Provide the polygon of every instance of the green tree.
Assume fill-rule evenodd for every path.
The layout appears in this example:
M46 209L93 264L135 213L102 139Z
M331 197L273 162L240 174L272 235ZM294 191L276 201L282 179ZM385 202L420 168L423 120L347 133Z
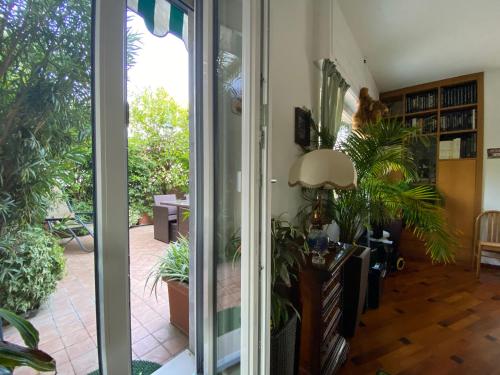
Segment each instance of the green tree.
M90 36L91 14L90 2L71 0L14 0L0 2L0 166L0 229L6 225L40 222L49 203L52 189L66 177L68 162L73 158L71 146L90 136L90 78L91 74L90 53Z
M179 193L188 191L189 181L189 143L188 110L179 105L168 93L163 87L153 91L147 88L130 103L129 165L129 184L130 206L135 207L141 207L145 213L151 208L154 194L163 194L171 192Z
M0 223L0 231L6 224L19 225L41 223L50 204L54 187L64 188L86 182L79 190L79 195L92 196L91 130L91 2L74 0L11 0L0 2ZM140 46L140 36L128 30L127 47L127 68L133 65ZM85 181L81 177L86 174Z

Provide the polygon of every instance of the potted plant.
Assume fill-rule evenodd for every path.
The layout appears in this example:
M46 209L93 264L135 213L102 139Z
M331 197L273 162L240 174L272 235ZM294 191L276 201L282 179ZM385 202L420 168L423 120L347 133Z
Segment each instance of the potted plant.
M415 129L405 127L402 122L384 119L376 123L366 125L361 129L354 131L342 142L337 147L348 155L354 162L357 174L357 190L335 190L327 196L324 223L336 222L340 229L340 242L355 243L367 228L383 225L394 220L402 219L418 238L424 241L427 252L433 261L446 263L453 260L453 250L456 244L456 238L447 223L442 206L442 197L433 185L419 183L418 176L413 154L409 145L411 141L426 142L426 138ZM313 188L304 192L305 198L311 202L301 211L305 222L308 218L317 194ZM322 147L329 148L335 146L335 138L328 135L323 138ZM394 173L402 177L393 179Z
M19 316L5 309L0 308L0 374L11 374L16 367L27 366L39 371L56 371L56 364L54 359L46 353L38 349L39 338L39 334L32 324ZM20 346L3 340L2 331L2 319L17 329L27 347Z
M271 374L293 374L295 366L295 357L297 322L299 315L291 300L292 292L292 281L297 278L298 271L305 258L305 250L307 250L307 244L305 240L305 235L300 232L287 221L280 218L273 218L271 222L271 258L272 264L271 293L271 357L270 362Z
M154 267L147 278L146 286L151 279L152 281L151 291L157 292L158 284L162 281L167 282L168 291L170 314L170 322L188 336L189 332L189 242L187 238L179 236L178 240L169 244L165 255L163 255Z
M152 225L153 223L152 207L141 206L141 209L139 210L140 214L138 221L138 225Z

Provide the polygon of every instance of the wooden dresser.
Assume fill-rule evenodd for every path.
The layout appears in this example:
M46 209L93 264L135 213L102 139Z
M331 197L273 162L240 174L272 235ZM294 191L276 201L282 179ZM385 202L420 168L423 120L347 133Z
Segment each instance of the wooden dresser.
M312 264L310 256L307 264L301 271L299 275L299 287L301 310L300 349L299 360L299 374L326 375L335 374L346 359L349 346L347 341L340 333L342 317L343 267L346 262L359 247L348 245L343 245L334 252L332 250L326 257L326 263L320 266Z

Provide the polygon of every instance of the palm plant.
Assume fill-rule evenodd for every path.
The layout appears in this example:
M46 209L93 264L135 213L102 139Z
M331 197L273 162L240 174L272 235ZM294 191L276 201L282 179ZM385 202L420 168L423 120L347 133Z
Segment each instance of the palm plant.
M398 121L384 119L376 123L367 125L361 129L353 132L339 146L340 150L349 155L355 164L358 178L358 187L354 190L335 190L330 193L325 209L325 222L335 221L340 226L340 242L353 243L358 239L364 230L374 224L383 224L396 219L402 219L418 238L424 241L426 251L434 262L448 262L453 260L453 250L456 240L445 219L441 196L434 186L417 184L417 168L409 146L410 142L426 142L426 138L415 129L407 128ZM305 191L306 200L313 200L315 191ZM322 140L322 148L333 148L334 144ZM323 139L331 140L335 138L330 136Z

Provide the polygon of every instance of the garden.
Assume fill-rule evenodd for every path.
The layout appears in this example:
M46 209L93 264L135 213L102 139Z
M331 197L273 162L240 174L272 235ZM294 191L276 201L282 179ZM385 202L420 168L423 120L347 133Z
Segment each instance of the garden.
M91 9L89 1L66 0L62 2L54 0L29 1L19 0L0 3L0 29L2 33L0 48L0 293L0 308L28 318L35 316L37 312L57 290L58 284L69 272L64 246L65 239L50 230L46 218L58 201L63 201L75 212L87 212L87 220L92 221L94 188L93 183L91 74ZM144 90L129 99L129 223L131 227L152 219L153 194L187 193L189 178L189 143L188 110L177 103L164 88ZM127 30L127 69L134 65L141 46L141 35Z

